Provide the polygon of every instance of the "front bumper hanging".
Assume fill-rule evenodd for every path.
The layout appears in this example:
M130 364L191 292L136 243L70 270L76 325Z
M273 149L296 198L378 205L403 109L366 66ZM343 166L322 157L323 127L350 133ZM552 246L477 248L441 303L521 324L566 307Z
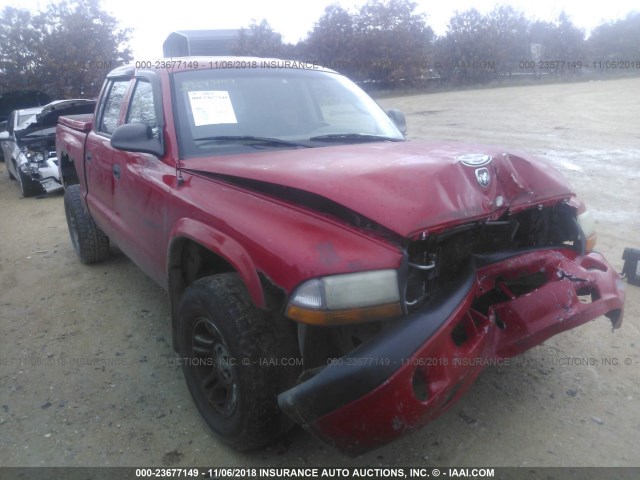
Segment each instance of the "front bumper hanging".
M310 379L281 394L278 400L284 412L319 438L350 454L357 455L387 443L440 415L464 394L485 366L493 361L518 355L558 333L572 328L606 314L615 328L619 328L623 318L624 290L619 276L597 252L582 256L568 250L536 250L479 268L471 265L444 297L431 303L420 311L399 319L393 327L326 366ZM509 284L527 276L544 279L528 291L509 289Z

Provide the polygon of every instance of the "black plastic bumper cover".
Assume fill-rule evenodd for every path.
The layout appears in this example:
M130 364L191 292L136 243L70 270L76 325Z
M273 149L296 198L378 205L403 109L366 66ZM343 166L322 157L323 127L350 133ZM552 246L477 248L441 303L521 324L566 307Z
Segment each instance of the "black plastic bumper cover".
M363 344L334 363L328 365L312 378L280 394L278 400L280 408L300 425L306 425L323 416L369 393L386 381L440 328L463 301L473 287L475 278L474 268L470 265L451 288L447 289L446 296L429 303L426 308L402 318L391 329ZM385 362L374 361L385 358Z

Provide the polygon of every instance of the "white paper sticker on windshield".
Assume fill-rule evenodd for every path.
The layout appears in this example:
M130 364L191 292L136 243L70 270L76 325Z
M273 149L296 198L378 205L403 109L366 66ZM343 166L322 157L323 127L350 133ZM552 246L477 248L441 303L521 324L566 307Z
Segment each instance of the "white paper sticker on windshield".
M235 124L237 121L228 91L190 91L188 93L195 126L226 124Z

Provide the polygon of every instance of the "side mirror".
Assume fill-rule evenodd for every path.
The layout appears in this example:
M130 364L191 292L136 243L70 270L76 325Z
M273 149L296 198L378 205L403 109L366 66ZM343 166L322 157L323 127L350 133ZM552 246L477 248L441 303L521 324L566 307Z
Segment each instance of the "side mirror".
M151 127L142 123L123 124L115 130L111 137L110 143L113 148L120 150L132 152L148 153L160 157L164 155L164 145L160 138L154 136Z
M397 127L404 136L407 131L406 120L405 116L400 110L396 109L391 109L386 112L388 116L393 122Z
M11 136L9 132L5 131L1 132L0 133L0 141L6 141L11 140Z

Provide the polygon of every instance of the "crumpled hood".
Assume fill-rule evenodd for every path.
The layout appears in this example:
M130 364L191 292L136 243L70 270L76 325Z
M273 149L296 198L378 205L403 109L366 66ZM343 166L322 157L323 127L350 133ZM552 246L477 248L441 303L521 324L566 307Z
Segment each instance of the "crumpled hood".
M188 159L181 163L185 170L252 180L299 189L327 198L368 218L404 237L425 229L447 226L476 218L489 217L493 213L509 208L517 210L546 201L565 198L574 194L563 177L549 165L500 148L469 144L412 141L408 142L388 142L289 150L272 150L248 154Z
M20 124L15 131L16 138L22 138L35 132L40 131L40 135L51 135L51 131L47 130L53 128L54 135L59 116L91 113L95 110L96 100L80 99L71 99L69 100L58 100L44 106L41 111L32 117L27 122Z

